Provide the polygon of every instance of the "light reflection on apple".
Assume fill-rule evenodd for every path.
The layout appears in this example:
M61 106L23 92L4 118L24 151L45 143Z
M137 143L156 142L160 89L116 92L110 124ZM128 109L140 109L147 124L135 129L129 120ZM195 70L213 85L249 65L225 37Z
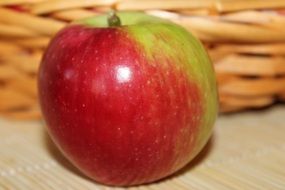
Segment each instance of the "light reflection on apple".
M129 67L125 66L118 66L116 69L116 77L119 83L124 83L130 81L132 76L132 73Z

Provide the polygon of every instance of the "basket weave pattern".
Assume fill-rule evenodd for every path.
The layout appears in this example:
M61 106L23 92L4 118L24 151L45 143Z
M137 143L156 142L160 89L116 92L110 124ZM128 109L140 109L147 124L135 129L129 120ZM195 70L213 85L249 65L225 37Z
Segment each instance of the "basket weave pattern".
M218 82L221 112L227 112L241 110L249 108L260 108L271 104L278 100L285 100L285 34L284 30L285 20L285 0L254 0L250 1L242 0L223 0L218 1L210 0L197 1L191 0L90 0L81 1L73 0L0 0L0 115L18 119L30 119L39 118L40 114L37 102L36 77L41 56L51 37L68 23L74 20L92 16L114 9L119 10L137 10L144 11L149 14L169 19L183 26L203 41L214 63Z

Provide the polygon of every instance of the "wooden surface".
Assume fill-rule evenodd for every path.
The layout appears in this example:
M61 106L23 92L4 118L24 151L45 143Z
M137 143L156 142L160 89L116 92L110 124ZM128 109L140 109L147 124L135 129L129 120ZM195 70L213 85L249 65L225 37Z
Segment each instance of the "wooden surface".
M181 171L169 178L153 184L131 188L133 189L148 190L169 190L167 189L183 190L230 189L263 189L270 190L285 189L285 124L284 120L285 112L285 106L276 106L275 107L262 111L220 116L211 140L199 156L194 161ZM27 190L50 190L61 189L65 190L86 189L113 189L113 188L100 185L93 182L84 177L66 161L58 151L50 140L45 131L42 123L38 122L14 122L0 119L0 190L16 190L20 189Z

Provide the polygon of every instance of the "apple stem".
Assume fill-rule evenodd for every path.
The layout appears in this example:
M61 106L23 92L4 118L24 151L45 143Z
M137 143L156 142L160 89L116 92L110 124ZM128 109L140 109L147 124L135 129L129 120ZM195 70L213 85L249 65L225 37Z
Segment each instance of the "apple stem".
M115 11L111 11L109 14L108 19L108 25L111 26L121 26L121 22L120 18L116 15Z

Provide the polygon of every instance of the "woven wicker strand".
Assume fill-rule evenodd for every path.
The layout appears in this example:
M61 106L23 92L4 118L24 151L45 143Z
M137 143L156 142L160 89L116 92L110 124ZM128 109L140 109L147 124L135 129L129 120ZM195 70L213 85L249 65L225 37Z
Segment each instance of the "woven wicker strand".
M21 119L35 119L41 117L37 102L36 79L37 71L42 54L53 35L71 21L104 13L112 9L123 10L137 10L144 11L149 14L168 19L183 26L203 41L208 50L210 56L214 63L219 89L221 112L229 112L242 110L250 108L259 108L270 105L276 101L285 100L285 36L284 32L285 20L284 10L285 6L285 0L272 0L268 1L258 0L247 1L242 0L218 0L203 0L199 1L189 0L147 0L143 1L135 0L88 0L84 1L68 0L0 0L0 115L10 118Z

